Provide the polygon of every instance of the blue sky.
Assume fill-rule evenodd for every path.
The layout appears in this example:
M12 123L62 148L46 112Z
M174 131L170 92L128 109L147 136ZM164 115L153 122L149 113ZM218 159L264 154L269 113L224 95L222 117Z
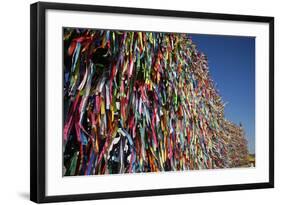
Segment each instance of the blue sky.
M191 34L190 33L193 43L197 45L198 50L202 52L207 56L211 77L214 81L219 92L223 99L223 101L228 103L225 108L225 117L229 120L237 124L241 122L245 130L247 140L248 140L249 153L255 153L255 37L243 37L231 36L213 35Z

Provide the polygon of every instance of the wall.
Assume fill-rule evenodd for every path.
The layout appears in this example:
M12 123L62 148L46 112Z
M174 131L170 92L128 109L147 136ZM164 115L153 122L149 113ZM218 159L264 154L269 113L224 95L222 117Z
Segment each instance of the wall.
M0 87L1 91L0 110L1 130L0 167L0 204L31 204L28 199L29 197L29 5L32 1L11 0L2 2L0 10L1 19L0 46ZM278 1L262 0L247 1L243 0L230 1L216 0L209 1L209 0L194 1L186 0L182 1L178 0L162 1L143 0L139 1L120 0L116 1L112 0L98 0L94 1L86 0L82 3L89 4L98 4L120 6L140 7L194 11L228 13L275 16L275 49L276 57L280 54L280 44L281 14L278 5ZM196 204L236 204L255 203L264 204L278 200L281 188L280 175L276 174L276 189L243 191L212 193L169 196L139 198L107 200L70 203L71 204L109 204L113 203L118 204L144 204L148 203L155 204L179 204L183 203ZM281 169L280 159L281 153L281 149L278 149L281 144L279 136L281 131L280 127L276 125L275 144L276 149L275 156L275 172L280 173ZM277 82L277 79L281 77L281 71L276 68L280 67L280 58L276 58L275 61L275 76L276 81L275 90L279 89L281 85L281 81ZM276 106L275 123L277 125L281 122L281 108ZM281 94L276 91L275 100L275 105L281 104ZM63 2L79 3L79 1L72 1L68 0Z

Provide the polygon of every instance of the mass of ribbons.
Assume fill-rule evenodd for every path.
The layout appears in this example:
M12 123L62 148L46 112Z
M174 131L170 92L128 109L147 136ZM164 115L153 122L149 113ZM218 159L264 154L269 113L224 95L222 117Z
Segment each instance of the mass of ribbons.
M194 170L239 167L247 165L248 149L242 126L237 126L224 118L224 104L210 76L207 58L204 54L198 51L190 36L182 33L145 32L67 28L63 28L63 35L63 162L63 176L116 174Z

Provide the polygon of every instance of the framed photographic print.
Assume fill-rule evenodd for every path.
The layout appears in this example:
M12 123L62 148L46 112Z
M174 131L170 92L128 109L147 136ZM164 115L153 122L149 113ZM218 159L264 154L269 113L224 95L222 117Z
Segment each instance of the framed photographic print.
M176 194L266 188L274 188L274 17L269 17L133 8L40 2L31 5L31 122L30 126L31 136L30 199L36 203L51 202Z

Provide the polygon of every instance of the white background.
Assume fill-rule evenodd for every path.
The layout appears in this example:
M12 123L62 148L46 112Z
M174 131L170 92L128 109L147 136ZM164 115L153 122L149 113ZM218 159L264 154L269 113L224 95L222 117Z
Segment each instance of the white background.
M0 160L0 204L31 204L28 200L29 196L29 4L34 1L15 1L3 1L0 10L1 23L0 40L0 91L1 95L0 102L1 137ZM276 53L275 68L280 67L280 60L276 57L280 55L280 32L281 26L280 22L281 16L279 9L278 1L261 1L257 0L253 1L238 0L234 1L205 0L197 1L181 0L158 1L144 0L138 1L134 0L130 1L120 0L116 1L103 0L89 1L82 1L89 4L93 3L107 5L139 7L196 11L228 13L260 15L270 15L276 17L275 30L275 51ZM125 204L129 203L138 204L150 203L159 204L180 204L184 203L197 204L240 204L251 203L267 204L274 201L279 201L281 192L280 175L281 167L280 160L281 152L279 148L281 140L277 137L281 134L280 126L276 126L275 143L276 150L275 155L276 189L225 192L169 196L120 199L84 202L74 202L68 204ZM278 125L281 121L281 112L280 108L276 106L275 119L275 124ZM275 105L281 104L281 93L276 92ZM275 69L275 79L280 79L281 73L278 69ZM275 90L279 90L281 84L276 81ZM61 2L80 2L67 0Z

